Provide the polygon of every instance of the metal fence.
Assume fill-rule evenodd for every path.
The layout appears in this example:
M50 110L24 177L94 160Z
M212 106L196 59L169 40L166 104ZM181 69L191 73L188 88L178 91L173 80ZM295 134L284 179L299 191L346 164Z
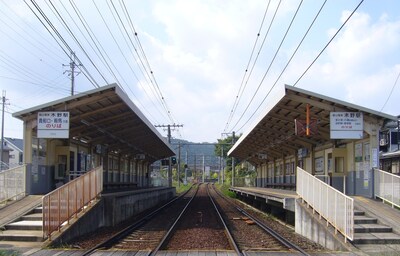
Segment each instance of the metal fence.
M77 217L77 214L85 209L101 192L103 188L103 169L101 166L73 180L44 196L42 200L43 212L43 234L45 238L49 238L51 241L51 236L52 232L61 230L62 225L69 224L69 220L73 217Z
M25 196L26 192L26 165L22 165L11 169L0 171L0 205L5 204L9 201L13 200L17 200Z
M296 191L299 196L321 216L326 219L327 223L330 223L334 228L345 236L345 240L349 239L353 241L354 233L354 204L353 199L347 196L309 173L298 167L297 168L297 178Z
M400 207L400 176L395 175L378 169L374 169L374 178L375 182L374 187L375 193L375 197L381 198L383 200L391 204L393 206Z

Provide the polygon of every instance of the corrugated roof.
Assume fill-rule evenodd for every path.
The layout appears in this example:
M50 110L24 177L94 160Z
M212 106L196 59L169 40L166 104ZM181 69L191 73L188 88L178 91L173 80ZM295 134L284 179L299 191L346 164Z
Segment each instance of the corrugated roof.
M237 157L243 160L245 159L256 164L266 160L258 159L258 155L266 154L269 160L295 154L297 149L307 147L311 147L332 141L330 138L330 112L363 112L364 120L373 123L382 123L389 120L397 120L397 117L352 104L291 86L286 85L278 89L276 93L266 108L264 113L258 121L244 134L239 139L228 153L231 156ZM316 119L318 133L308 137L295 135L295 119L306 120L306 105L310 104L310 109L311 119Z
M70 111L70 138L74 137L85 140L93 145L99 144L107 147L108 150L118 151L119 153L128 155L137 154L146 154L153 161L174 155L173 150L167 142L150 122L121 89L115 84L111 84L106 86L44 104L12 114L13 116L26 122L29 121L36 122L38 112L47 111Z

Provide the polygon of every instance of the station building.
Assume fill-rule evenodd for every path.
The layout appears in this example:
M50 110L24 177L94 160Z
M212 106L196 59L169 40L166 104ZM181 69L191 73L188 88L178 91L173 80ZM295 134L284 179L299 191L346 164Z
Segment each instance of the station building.
M96 167L103 166L103 175L104 189L124 185L130 185L140 187L146 187L150 186L149 172L150 164L157 160L174 155L173 150L137 107L132 103L123 90L114 83L106 86L51 102L12 114L13 116L23 121L24 161L27 173L26 194L45 194Z
M267 187L294 188L296 183L296 167L300 167L315 176L348 195L359 195L372 197L374 181L373 174L373 168L379 168L379 137L380 131L386 123L396 121L396 117L322 95L291 86L287 85L278 89L261 118L247 133L243 134L230 151L229 155L248 161L256 167L257 173L256 187Z
M399 176L380 169L380 131L386 128L388 123L398 121L396 117L322 95L291 86L286 85L275 89L273 96L261 117L247 133L243 134L227 154L251 163L256 167L257 177L253 187L237 180L230 189L242 200L286 220L294 224L296 232L330 249L337 250L354 250L347 241L361 250L389 251L394 249L385 247L386 244L400 244L400 227L397 222L400 214L395 208L400 206Z

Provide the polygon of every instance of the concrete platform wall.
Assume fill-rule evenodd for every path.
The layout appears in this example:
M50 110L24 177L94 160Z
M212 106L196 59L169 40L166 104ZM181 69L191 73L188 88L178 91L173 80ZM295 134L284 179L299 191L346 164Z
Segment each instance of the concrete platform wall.
M79 237L93 232L101 227L110 227L115 226L124 221L142 212L174 197L176 192L175 188L156 188L152 189L145 189L115 193L110 193L102 196L101 200L73 223L62 231L62 233L55 235L50 245L60 245L65 244Z
M319 214L313 214L312 210L306 206L306 204L302 203L300 198L295 201L295 232L325 247L331 250L338 251L350 251L352 246L349 242L345 243L344 238L339 232L337 235L332 227L327 227L325 220L319 218Z

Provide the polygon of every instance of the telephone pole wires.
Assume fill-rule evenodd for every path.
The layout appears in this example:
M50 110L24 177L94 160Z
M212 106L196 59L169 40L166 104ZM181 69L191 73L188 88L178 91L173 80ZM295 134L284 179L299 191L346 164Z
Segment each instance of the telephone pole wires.
M6 98L6 92L7 91L3 90L2 103L2 120L1 137L1 147L0 164L0 170L3 170L4 164L3 160L4 144L4 120L5 104L7 99Z
M156 127L161 128L165 128L167 129L167 133L168 143L171 144L171 128L174 129L181 127L183 127L183 124L170 124L164 125L153 125ZM171 157L169 157L168 176L168 186L171 187L172 187L172 172ZM180 155L179 153L178 162L178 169L180 172ZM178 175L178 179L179 181L179 177ZM179 176L179 173L178 174Z
M83 66L81 64L77 65L75 62L76 57L74 52L71 52L70 61L70 63L68 64L63 64L63 66L69 66L70 68L70 70L65 70L63 74L66 74L64 73L68 72L68 75L71 76L71 95L74 95L74 88L75 78L75 74L77 75L81 73L80 71L75 71L75 67L79 66Z

